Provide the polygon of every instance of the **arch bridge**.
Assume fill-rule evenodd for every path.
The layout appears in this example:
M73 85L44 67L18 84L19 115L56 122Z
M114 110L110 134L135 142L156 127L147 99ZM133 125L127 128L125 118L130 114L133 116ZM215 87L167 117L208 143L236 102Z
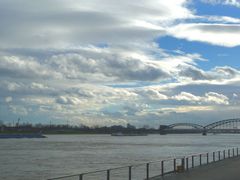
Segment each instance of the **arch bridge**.
M239 124L236 124L240 122L240 118L235 118L237 119L228 119L219 121L209 124L204 127L206 129L212 129L220 127L225 128L227 127L224 125L230 125L231 128L231 124L234 129L234 125L238 125Z
M233 119L227 119L214 122L209 124L205 126L194 123L176 123L168 125L162 126L164 128L160 128L160 134L177 133L199 133L199 132L204 134L209 133L240 133L240 129L237 128L240 127L240 118L235 118ZM176 129L176 127L184 127L182 126L188 127L192 127L192 130L183 129Z
M173 129L171 128L186 126L187 127L191 127L197 129L202 129L203 127L203 126L198 124L192 123L175 123L167 126L169 127L167 128Z

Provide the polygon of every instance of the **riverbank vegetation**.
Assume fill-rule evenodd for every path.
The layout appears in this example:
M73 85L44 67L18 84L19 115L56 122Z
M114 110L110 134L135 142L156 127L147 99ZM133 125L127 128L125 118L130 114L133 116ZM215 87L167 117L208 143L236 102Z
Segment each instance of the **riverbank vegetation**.
M101 126L103 127L97 126L91 127L84 125L77 126L67 125L47 124L34 124L36 125L30 124L17 124L13 126L6 125L2 123L0 126L1 128L0 134L19 133L32 133L53 134L109 134L121 132L122 133L139 133L154 134L159 133L159 129L150 128L146 126L140 128L136 128L135 126L128 124L127 125L127 126L116 125L112 126Z

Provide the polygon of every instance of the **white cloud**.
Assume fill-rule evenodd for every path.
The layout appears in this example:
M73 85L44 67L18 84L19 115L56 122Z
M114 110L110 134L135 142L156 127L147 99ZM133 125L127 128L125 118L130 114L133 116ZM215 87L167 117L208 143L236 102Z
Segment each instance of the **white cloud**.
M175 99L179 101L185 100L183 101L189 101L194 102L194 103L199 101L200 103L201 97L193 95L193 94L185 92L181 92L181 93L173 97L173 99Z
M167 96L161 93L156 89L150 88L145 88L141 90L139 90L135 91L143 97L141 98L144 98L152 100L167 100L168 98Z
M240 1L238 0L201 0L202 2L207 3L214 5L220 4L224 5L228 5L233 6L240 7Z
M53 105L54 103L54 99L52 97L38 96L34 96L30 97L25 97L20 99L21 102L27 104L31 106L32 104L32 106L43 105Z
M3 79L3 77L22 78L51 78L58 77L58 74L53 72L45 65L41 64L36 60L30 57L31 58L23 58L16 56L0 56L0 74Z
M19 105L10 105L9 107L11 112L17 115L21 115L25 116L28 115L28 110L26 108Z
M7 89L10 91L16 91L20 86L18 83L14 82L10 82L6 83L7 85Z
M223 104L228 105L229 103L229 98L222 94L219 94L214 92L210 92L205 94L206 98L205 100L206 102L210 102L210 103L212 102L218 104Z
M61 96L59 97L58 97L56 101L58 102L56 103L65 104L76 105L83 104L83 103L79 98L72 96Z
M227 16L201 16L198 18L205 20L207 20L211 22L226 23L234 23L239 24L240 22L240 18L235 18Z
M233 97L236 98L238 98L238 95L235 93L233 93Z
M240 44L240 35L239 37L240 29L240 25L238 24L216 24L196 23L190 23L188 24L181 24L177 25L174 27L169 28L169 34L178 38L181 38L186 39L190 41L197 41L209 43L215 45L230 47L239 46Z
M5 98L5 102L9 103L13 100L11 96L9 96Z
M185 113L197 111L209 111L213 110L213 107L211 106L179 106L181 107L171 108L163 108L159 111L164 111L169 113L172 112L181 113Z
M0 37L1 38L0 47L5 48L19 48L23 47L48 48L56 48L74 46L78 46L80 42L83 44L93 44L105 42L119 44L124 44L127 42L142 42L147 40L151 40L155 37L166 33L159 23L168 24L177 19L187 18L192 16L192 12L185 6L189 3L185 0L170 0L167 2L159 0L153 0L149 1L141 0L134 0L130 2L126 0L116 2L109 0L93 0L90 2L82 0L53 0L50 2L46 0L34 2L27 0L22 0L21 3L13 0L3 0L0 2L1 12L6 15L0 17L1 26ZM23 3L25 8L22 8Z
M33 82L30 87L33 89L39 89L37 90L41 89L39 90L43 89L41 90L49 89L49 87L44 85L44 84Z
M197 96L187 92L181 92L181 93L172 97L172 99L180 101L188 101L193 104L217 104L228 105L229 103L229 98L226 96L225 95L214 92L209 92L204 94L206 95L202 96Z

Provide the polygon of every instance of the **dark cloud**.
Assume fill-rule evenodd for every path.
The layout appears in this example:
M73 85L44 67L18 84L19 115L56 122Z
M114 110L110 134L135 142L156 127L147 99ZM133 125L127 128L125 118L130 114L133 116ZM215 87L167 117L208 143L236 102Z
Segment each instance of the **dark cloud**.
M179 76L187 77L192 79L193 80L222 80L231 79L235 77L240 74L240 73L238 70L228 66L218 67L216 67L212 69L209 71L205 71L194 66L190 66L186 65L188 66L179 66L180 71L179 72Z
M83 74L88 74L88 78L97 74L102 75L110 79L114 78L121 82L122 81L130 81L134 80L141 81L151 81L165 79L170 77L168 73L164 71L161 67L154 63L141 61L143 60L125 58L120 56L116 56L100 54L99 55L98 59L90 58L91 57L86 58L79 54L66 54L62 55L56 56L50 59L50 66L53 66L57 72L61 73L68 78L72 78L76 79L86 75Z
M39 63L38 61L31 58L26 58L22 57L22 58L15 56L0 56L0 72L1 78L5 77L6 78L11 78L9 77L16 78L30 78L28 79L40 78L44 79L49 78L53 78L58 76L59 74L52 72L51 69L46 66Z
M210 74L209 74L204 71L193 66L189 66L187 67L179 67L180 69L179 76L182 76L190 78L194 80L211 80L215 78Z

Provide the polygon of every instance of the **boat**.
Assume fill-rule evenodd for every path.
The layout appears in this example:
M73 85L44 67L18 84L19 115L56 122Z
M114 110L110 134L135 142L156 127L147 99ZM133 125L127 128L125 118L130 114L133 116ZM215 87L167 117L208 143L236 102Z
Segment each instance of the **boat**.
M30 134L0 134L0 139L4 139L15 138L45 138L47 137L42 134L38 133L32 133Z

